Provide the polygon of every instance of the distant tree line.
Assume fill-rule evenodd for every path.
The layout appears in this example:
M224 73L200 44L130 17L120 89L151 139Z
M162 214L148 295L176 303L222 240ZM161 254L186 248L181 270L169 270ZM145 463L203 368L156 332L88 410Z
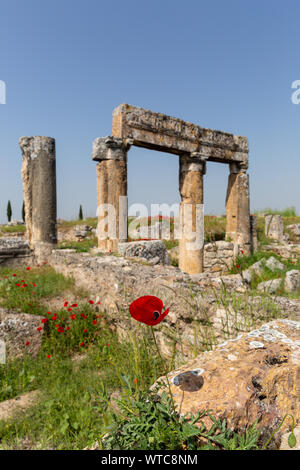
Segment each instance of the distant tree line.
M8 222L11 222L13 212L12 211L12 207L11 202L12 201L8 200L7 209L6 214L7 212L7 216ZM25 204L23 200L21 216L24 223L25 223Z
M8 200L7 209L7 216L8 222L11 222L12 216L12 208L10 200ZM23 200L21 216L24 223L25 223L25 203ZM79 220L83 220L83 212L82 205L80 205L78 218Z

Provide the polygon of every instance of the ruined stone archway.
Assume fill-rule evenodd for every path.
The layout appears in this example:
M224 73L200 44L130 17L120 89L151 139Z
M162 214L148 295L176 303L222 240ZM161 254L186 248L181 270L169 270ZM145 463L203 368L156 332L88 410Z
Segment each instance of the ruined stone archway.
M179 155L179 186L181 197L182 234L179 247L179 268L190 274L203 272L203 245L193 249L189 248L190 233L185 228L185 214L187 205L191 208L188 224L193 232L197 228L198 207L203 205L203 177L206 171L206 161L211 161L229 164L230 171L226 201L226 217L227 221L226 234L234 242L242 246L246 252L250 250L250 218L249 195L249 178L246 172L248 165L248 141L246 137L204 128L182 120L126 104L122 104L113 111L112 136L99 138L94 141L92 159L99 162L97 168L98 207L114 206L114 233L107 233L107 225L103 224L104 216L103 210L98 215L99 220L98 231L98 246L104 251L117 250L119 241L127 241L127 152L132 145Z

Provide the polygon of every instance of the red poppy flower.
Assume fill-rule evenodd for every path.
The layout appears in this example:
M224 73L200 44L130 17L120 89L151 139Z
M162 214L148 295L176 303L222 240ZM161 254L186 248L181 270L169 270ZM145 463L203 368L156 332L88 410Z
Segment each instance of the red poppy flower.
M43 264L47 264L47 261L43 261Z
M244 254L244 250L240 249L242 250L240 250L242 254Z
M239 267L239 265L236 265L237 270Z
M68 332L70 330L70 326L69 325L66 329Z
M24 344L27 346L31 345L30 344L30 342L28 341Z
M77 307L79 305L75 303L74 304L73 303L71 307Z
M55 314L51 319L55 321L57 319L57 315Z
M16 274L12 274L13 277L16 277Z
M45 319L44 317L41 321L41 323L46 323L47 321L46 317Z
M20 287L21 284L19 283L17 283L16 286Z
M51 355L46 356L49 358L51 358Z
M36 285L33 281L32 285L35 287L36 287Z
M69 308L68 309L69 312L73 310L72 309L71 307Z
M85 329L83 331L84 333L88 333L86 332L89 330Z
M65 301L64 306L65 307L67 307L68 303L68 301Z
M83 347L84 345L83 341L82 343L81 341L80 346Z
M138 378L135 378L133 381L134 384L137 384L138 382Z
M162 312L163 308L164 308L162 300L154 296L142 296L134 301L129 307L129 310L132 317L138 321L148 325L153 326L159 324L166 316L169 312L169 308Z
M94 301L90 300L88 301L90 305L91 303L91 305L94 304Z
M27 266L26 270L30 270L32 268L28 267Z
M37 264L37 267L40 267L40 264Z
M93 320L92 324L93 322L93 325L95 325L97 324L97 320Z
M64 329L62 327L58 326L57 331L58 332L64 332Z
M42 330L42 327L38 327L37 330L40 331Z
M50 311L46 313L49 315L52 313Z
M77 319L76 318L76 315L74 314L73 314L69 317L73 320Z

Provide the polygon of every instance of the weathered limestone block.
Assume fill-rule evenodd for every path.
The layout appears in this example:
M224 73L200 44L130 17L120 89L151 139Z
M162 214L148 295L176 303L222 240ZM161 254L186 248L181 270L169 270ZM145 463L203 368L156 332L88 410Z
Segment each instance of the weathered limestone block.
M179 268L183 271L190 274L194 274L203 272L203 256L204 234L203 188L203 174L205 174L205 161L198 156L192 157L186 154L180 156L179 188L181 196L180 210L181 230L181 236L179 242Z
M38 259L50 253L57 243L57 226L56 219L57 215L56 198L56 170L55 139L48 137L36 136L34 137L21 137L19 144L22 152L23 161L22 166L22 175L24 191L26 226L30 248L34 249Z
M251 214L250 217L250 231L251 247L251 251L252 253L258 250L258 243L257 224L257 218L255 215Z
M298 270L291 270L286 273L285 280L285 290L289 292L291 292L300 291L300 271Z
M267 292L272 294L276 292L280 287L283 279L279 278L278 279L274 279L262 282L258 284L257 289L260 291Z
M234 164L230 164L230 173L228 181L228 186L226 200L226 238L230 238L234 242L239 244L248 255L251 250L250 219L249 179L249 177L242 165Z
M21 313L14 313L0 307L0 340L4 341L6 346L6 358L15 358L20 357L26 353L36 355L41 347L44 328L44 324L40 323L43 317L36 315ZM42 327L41 331L36 330L38 327ZM27 347L25 343L29 343Z
M285 269L285 265L276 259L275 257L271 256L270 259L269 257L265 263L266 267L272 271L278 270L282 270Z
M254 274L258 276L262 275L263 271L263 260L260 260L258 261L252 265L247 269L242 272L243 279L244 279L246 283L250 284Z
M118 241L127 241L128 236L127 231L127 217L128 213L127 190L127 151L129 147L129 143L117 138L108 136L103 138L96 139L93 144L92 159L99 162L97 166L97 200L98 222L97 232L98 236L98 247L104 251L118 251Z
M203 128L191 123L160 113L158 113L126 104L122 104L114 110L112 132L113 136L121 138L131 138L134 145L150 148L161 151L178 154L198 152L202 157L211 161L219 161L224 163L228 163L234 161L243 162L247 167L248 161L248 142L247 138L224 132Z
M291 232L295 235L296 235L297 238L300 238L300 223L295 223L297 224L292 224L287 226L286 228L290 230L291 230Z
M265 218L265 235L268 237L278 241L283 241L283 220L281 215L267 215Z
M91 232L92 231L92 227L87 225L78 225L74 227L73 232L75 237L79 239L83 239L87 237Z
M223 241L222 240L212 243L205 243L204 248L204 271L211 270L212 272L216 272L225 273L230 270L233 264L236 254L235 252L236 250L234 243Z
M118 251L122 256L127 257L135 257L142 258L146 260L155 264L160 263L166 265L170 265L170 260L166 248L164 244L161 240L155 240L151 241L139 241L123 243L119 243ZM155 260L158 263L154 263Z
M211 410L213 415L226 420L229 427L237 432L243 431L257 420L259 428L262 432L262 441L266 442L270 435L280 423L286 413L292 414L296 425L300 420L299 386L300 348L300 322L282 319L263 324L259 329L246 333L241 333L235 338L218 345L216 350L203 352L180 368L168 374L171 390L175 405L182 415L192 412L195 416L198 411ZM276 436L278 446L283 432L290 426L290 422L286 420ZM196 424L200 426L202 422L210 427L212 423L209 417L205 417Z

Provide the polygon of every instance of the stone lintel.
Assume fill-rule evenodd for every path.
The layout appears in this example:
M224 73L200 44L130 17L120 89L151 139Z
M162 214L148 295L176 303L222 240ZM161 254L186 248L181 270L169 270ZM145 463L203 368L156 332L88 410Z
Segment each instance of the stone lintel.
M105 136L107 137L102 137L95 139L93 143L92 156L92 160L96 161L109 160L122 160L126 159L126 153L130 146L132 141L130 139L126 139L118 138L110 136Z
M113 136L124 139L128 138L132 139L133 145L179 155L183 153L190 153L197 152L208 160L223 163L240 162L247 165L248 161L248 138L240 136L234 136L233 134L215 130L203 128L197 125L159 113L136 107L126 104L122 104L114 110L112 132Z

